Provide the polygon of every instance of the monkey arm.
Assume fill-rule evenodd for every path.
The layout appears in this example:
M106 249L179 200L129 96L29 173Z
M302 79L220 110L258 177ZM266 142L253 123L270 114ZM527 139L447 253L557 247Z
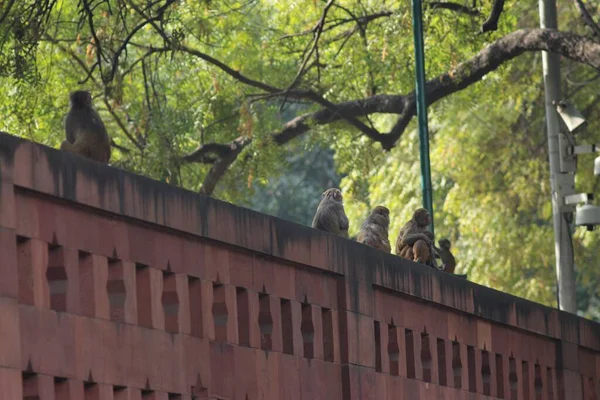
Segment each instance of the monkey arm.
M63 119L63 125L65 129L67 141L71 143L75 142L75 132L71 125L73 124L71 121L72 118L70 113L68 113ZM62 149L62 144L61 147Z
M341 209L339 215L339 226L340 230L347 231L349 228L349 221L343 210L344 209Z
M402 243L403 245L412 246L413 244L419 240L424 240L427 244L431 243L431 240L426 234L422 233L415 233L411 234L406 234L402 239Z

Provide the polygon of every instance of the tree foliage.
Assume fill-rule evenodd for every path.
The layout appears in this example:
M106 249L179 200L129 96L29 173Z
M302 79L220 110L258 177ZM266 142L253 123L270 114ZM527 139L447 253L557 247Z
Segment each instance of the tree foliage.
M415 120L414 65L410 2L390 2L386 0L244 0L240 1L144 0L9 0L0 2L0 99L1 129L56 148L63 135L62 119L67 109L69 91L88 88L109 129L114 145L112 163L119 167L309 225L321 191L341 180L353 235L372 206L387 204L392 214L391 240L421 201L418 139ZM474 281L550 305L556 304L553 238L540 49L561 54L563 96L582 110L590 125L577 139L581 142L598 143L598 86L600 50L597 8L580 0L559 4L560 31L537 29L538 2L473 1L469 2L424 2L425 46L436 234L451 238L459 269ZM579 286L579 309L587 316L599 318L600 274L596 253L600 242L598 232L573 231ZM577 178L577 191L599 192L600 186L591 174L592 156L581 156Z

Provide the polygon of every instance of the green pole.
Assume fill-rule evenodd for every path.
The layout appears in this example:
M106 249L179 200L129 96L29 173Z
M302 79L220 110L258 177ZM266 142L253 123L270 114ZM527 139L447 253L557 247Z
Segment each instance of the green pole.
M416 68L416 91L417 109L420 149L421 182L423 197L423 207L429 211L431 218L431 232L434 233L434 220L432 194L431 173L429 155L429 143L427 119L427 108L425 96L424 46L423 41L422 7L421 0L412 0L414 44Z

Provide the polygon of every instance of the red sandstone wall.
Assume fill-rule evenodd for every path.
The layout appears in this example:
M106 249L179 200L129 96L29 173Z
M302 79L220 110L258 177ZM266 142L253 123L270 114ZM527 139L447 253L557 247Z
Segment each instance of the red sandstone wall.
M584 319L485 288L330 235L233 206L21 140L0 133L0 400L22 399L268 399L469 399L492 398L517 399L600 399L600 325Z

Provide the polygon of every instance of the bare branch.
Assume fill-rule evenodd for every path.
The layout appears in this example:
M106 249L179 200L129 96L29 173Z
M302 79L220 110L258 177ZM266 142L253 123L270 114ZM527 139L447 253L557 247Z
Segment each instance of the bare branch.
M511 33L499 39L482 50L471 59L460 64L453 70L427 82L426 87L426 103L430 105L449 95L462 90L482 79L487 74L493 71L506 62L526 52L543 50L558 54L578 62L600 69L600 44L586 37L568 32L562 32L550 29L522 29ZM405 112L412 117L416 114L415 99L415 92L406 96L407 109L402 111L399 121L382 143L384 148L390 148L394 146L406 127L404 116Z
M487 74L495 70L501 65L526 52L543 50L552 52L600 70L600 44L588 38L577 34L547 29L522 29L507 35L483 49L471 59L460 64L453 70L426 82L426 102L430 105L443 98L464 89L480 80ZM376 113L399 114L399 119L389 134L380 134L372 139L381 143L384 150L393 148L416 112L415 92L404 95L377 95L363 99L344 102L333 105L337 111L332 111L329 107L297 117L285 124L282 130L271 134L277 145L283 145L307 132L315 125L325 125L342 119L342 114L363 117ZM209 196L216 185L215 179L222 177L240 151L252 142L249 138L237 139L229 145L206 144L206 150L212 146L233 146L224 157L220 157L211 170L209 184L203 187L203 193ZM188 161L193 162L190 154Z
M111 115L117 125L126 136L139 150L143 150L144 146L139 142L141 141L136 140L126 127L124 123L121 119L116 113L110 103L107 95L105 94L103 101L108 111Z
M600 26L596 23L591 15L585 6L582 0L572 0L580 12L583 19L586 24L591 28L594 37L600 37Z
M237 157L245 147L251 143L251 139L248 137L240 137L231 142L231 151L225 156L216 161L206 176L199 192L200 194L211 195L214 191L215 187Z
M93 17L93 11L91 10L87 0L82 0L83 6L88 19L88 23L92 36L94 40L94 44L96 48L97 65L100 71L101 80L105 83L102 67L102 59L103 51L98 37L94 26ZM94 68L93 66L88 76L88 80Z
M200 146L195 150L191 153L183 157L183 160L187 162L213 163L219 158L225 157L235 150L235 145L232 143L228 144L208 143Z
M505 0L494 0L492 10L488 18L482 25L481 29L481 33L492 31L496 31L498 26L498 22L501 15L503 11Z
M383 11L378 13L357 17L359 18L353 19L348 19L344 21L348 22L352 22L354 21L359 23L364 26L365 26L370 22L383 17L388 17L392 15L393 15L393 11Z
M184 52L199 58L210 63L240 82L245 84L265 91L269 93L274 93L283 92L283 90L269 85L259 81L254 80L245 76L218 60L208 55L197 50L181 44L177 49ZM168 40L167 38L167 43L171 43Z
M436 9L443 9L464 14L471 16L479 16L482 14L478 10L474 8L470 8L464 5L456 3L450 2L444 2L433 1L424 3L425 6L435 10Z
M9 4L3 4L3 6L2 8L4 9L1 16L0 17L0 24L4 24L5 21L9 13L14 5L16 1L17 0L12 0L7 3Z
M314 29L314 36L312 45L310 49L306 54L300 68L297 73L295 78L286 90L286 94L293 89L303 74L306 66L309 60L318 47L318 42L322 33L326 17L329 10L333 4L333 0L329 0L324 9L321 17Z
M356 18L350 18L338 20L332 22L322 29L323 33L331 30L342 25L350 23L357 22L365 26L370 22L377 19L384 17L389 17L394 13L391 11L383 11L378 13L367 15ZM279 40L288 38L308 35L314 32L316 26L312 28L298 33L282 35ZM337 37L346 37L350 31L356 31L356 26L336 36ZM329 43L336 40L333 39L328 39L325 43Z
M308 99L313 101L339 114L343 118L369 136L375 139L380 135L377 131L367 126L351 114L338 110L334 104L326 100L316 93L309 90L290 90L287 94L289 97L299 99ZM179 49L196 56L216 66L233 77L241 82L268 92L273 94L282 95L286 95L285 91L276 88L258 81L253 80L242 75L239 72L235 71L223 63L203 53L185 46L180 46Z
M199 58L215 66L238 81L250 86L263 90L269 93L273 93L282 92L282 90L259 81L249 78L220 61L196 49L180 44L174 43L169 35L161 27L156 24L156 21L150 21L150 23L158 34L162 37L167 47L173 47L177 50L184 52ZM150 20L150 19L134 2L130 1L127 3L139 14L144 18Z
M161 20L165 10L172 4L177 0L167 0L163 6L159 9L156 16L144 20L138 25L132 29L132 30L122 42L118 49L115 52L112 58L112 63L111 69L107 78L106 77L106 82L111 82L115 76L118 65L119 58L121 54L126 48L130 41L136 33L140 31L145 25Z
M131 152L131 150L123 146L119 145L111 138L111 146L115 147L116 148L123 153L128 154L132 153Z
M149 57L154 54L159 53L165 53L169 51L171 51L171 49L163 48L154 48L150 47L145 53L133 62L131 64L128 69L123 72L121 76L125 76L132 72L135 67L138 63L143 62Z
M340 5L335 5L346 12L356 23L356 29L360 32L360 36L361 40L366 52L365 51L367 62L366 68L367 66L368 84L368 94L373 95L377 93L377 87L375 83L375 79L373 71L371 64L372 59L371 52L369 52L369 45L366 30L367 26L362 24L357 16L349 9L345 7ZM341 49L336 53L336 57L340 53Z
M361 131L374 140L380 140L381 134L374 129L369 127L355 117L351 114L338 110L336 106L315 92L310 90L282 90L262 82L254 80L243 75L222 62L200 51L181 44L173 43L167 33L154 22L150 23L168 46L173 46L177 49L184 52L197 57L215 66L238 81L262 90L268 93L280 95L296 99L307 99L317 103L335 113L346 120ZM134 4L130 2L131 7L135 9L141 16L146 17L143 12ZM330 0L328 5L332 4L334 0ZM326 16L325 12L322 19Z
M374 141L379 141L383 140L383 135L375 129L368 126L361 121L352 114L347 112L343 109L341 109L336 105L314 92L310 91L307 91L304 97L311 100L324 107L330 111L338 115L344 119Z

